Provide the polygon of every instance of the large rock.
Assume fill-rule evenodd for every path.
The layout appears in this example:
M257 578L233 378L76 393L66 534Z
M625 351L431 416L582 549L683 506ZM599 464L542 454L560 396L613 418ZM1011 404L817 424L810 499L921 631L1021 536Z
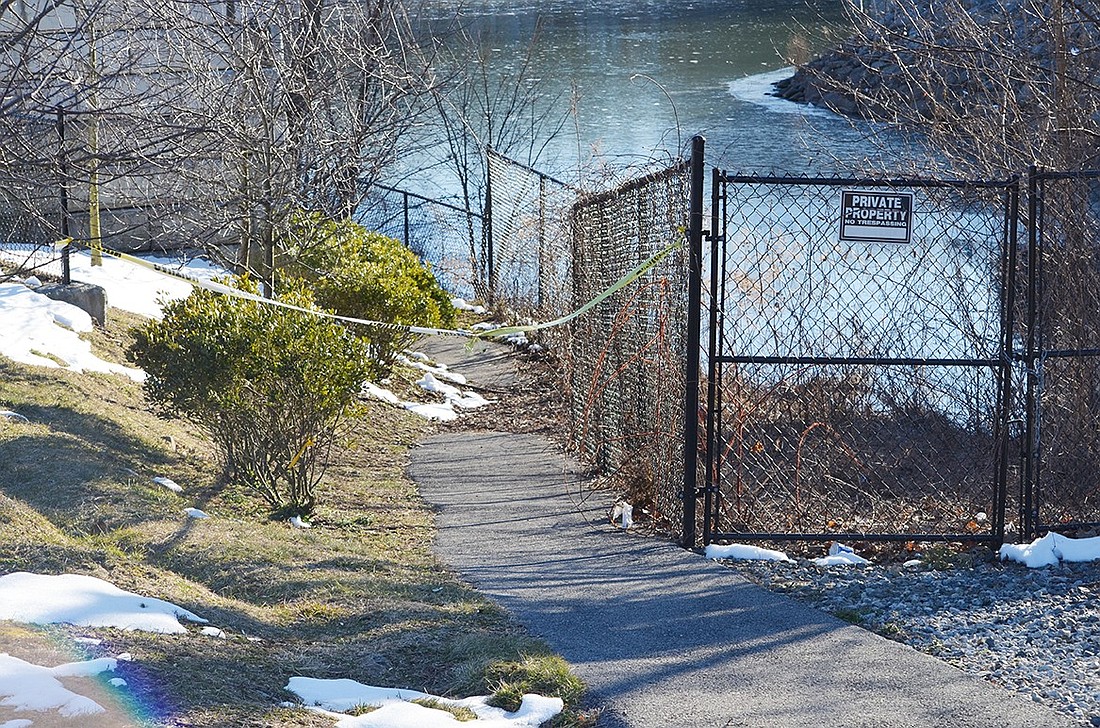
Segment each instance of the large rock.
M49 283L41 285L35 288L36 292L43 294L52 299L61 301L74 305L88 313L96 324L100 326L105 325L106 317L106 296L105 291L102 287L86 283L74 282L68 285L61 283Z

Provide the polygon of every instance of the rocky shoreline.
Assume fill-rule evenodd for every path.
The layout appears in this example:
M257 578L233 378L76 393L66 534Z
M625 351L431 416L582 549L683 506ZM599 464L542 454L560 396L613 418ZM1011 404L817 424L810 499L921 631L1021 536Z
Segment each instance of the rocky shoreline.
M998 562L987 557L963 564L937 564L931 559L919 564L820 567L808 560L785 562L731 561L722 562L767 588L781 592L887 637L904 643L1072 717L1085 726L1100 726L1100 566L1095 562L1031 569L1015 564Z
M1038 12L1024 0L960 0L948 3L906 6L886 4L852 16L853 36L815 59L798 67L793 77L776 83L774 95L797 103L817 105L847 116L891 122L924 120L942 117L944 110L960 114L978 101L1000 104L1004 73L1017 73L1014 104L1027 105L1034 100L1029 84L1043 76L1041 69L1053 63L1056 48L1042 20L1049 12ZM1074 30L1069 32L1070 55L1078 68L1089 69L1090 30ZM975 58L973 49L999 46L1002 53ZM961 20L966 19L965 28L958 28Z

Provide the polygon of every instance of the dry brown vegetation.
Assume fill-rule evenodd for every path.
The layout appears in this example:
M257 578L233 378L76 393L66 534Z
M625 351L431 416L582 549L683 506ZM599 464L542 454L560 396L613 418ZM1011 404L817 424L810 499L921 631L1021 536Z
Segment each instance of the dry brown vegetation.
M330 726L332 721L302 709L277 707L294 697L283 690L289 677L350 678L366 683L461 696L492 691L494 666L533 657L543 661L558 660L496 606L445 569L432 554L433 513L404 474L408 447L428 430L424 421L388 406L366 403L324 479L311 529L301 530L267 519L265 508L248 490L221 482L210 445L187 423L157 418L145 404L140 386L120 377L26 367L0 358L0 408L13 409L31 419L29 425L0 421L0 572L88 573L142 594L169 600L206 618L227 633L226 640L203 636L195 625L186 635L157 635L106 629L19 627L20 633L71 646L71 637L90 633L104 641L86 653L88 658L130 652L134 661L119 665L141 718L156 726ZM113 311L108 329L92 335L98 354L120 362L134 319ZM12 639L9 630L0 632L0 649L32 659L31 639ZM185 488L177 495L151 482L155 475L170 477ZM210 520L193 520L182 511L193 506L212 514Z

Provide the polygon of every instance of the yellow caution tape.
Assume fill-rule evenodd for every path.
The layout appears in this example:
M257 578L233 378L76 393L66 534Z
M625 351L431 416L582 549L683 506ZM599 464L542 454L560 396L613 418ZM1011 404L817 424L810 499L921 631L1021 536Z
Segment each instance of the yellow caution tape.
M519 326L508 326L482 331L468 331L406 325L344 316L316 309L310 309L268 298L219 283L195 278L163 265L151 262L133 255L113 250L101 245L96 246L103 254L156 272L162 275L189 283L205 290L344 322L403 331L425 335L459 336L476 339L489 338L536 331L562 325L574 320L642 276L675 250L681 246L680 241L670 244L630 271L609 287L573 312L548 322ZM54 244L71 243L71 238Z
M290 462L286 470L293 470L307 449L315 444L313 438L308 438Z

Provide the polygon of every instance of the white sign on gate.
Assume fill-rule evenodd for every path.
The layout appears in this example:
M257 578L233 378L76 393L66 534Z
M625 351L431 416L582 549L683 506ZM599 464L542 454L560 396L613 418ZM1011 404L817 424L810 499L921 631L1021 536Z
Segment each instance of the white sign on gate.
M911 242L913 221L913 194L908 192L853 190L842 190L840 240L856 242L898 243L907 244Z

